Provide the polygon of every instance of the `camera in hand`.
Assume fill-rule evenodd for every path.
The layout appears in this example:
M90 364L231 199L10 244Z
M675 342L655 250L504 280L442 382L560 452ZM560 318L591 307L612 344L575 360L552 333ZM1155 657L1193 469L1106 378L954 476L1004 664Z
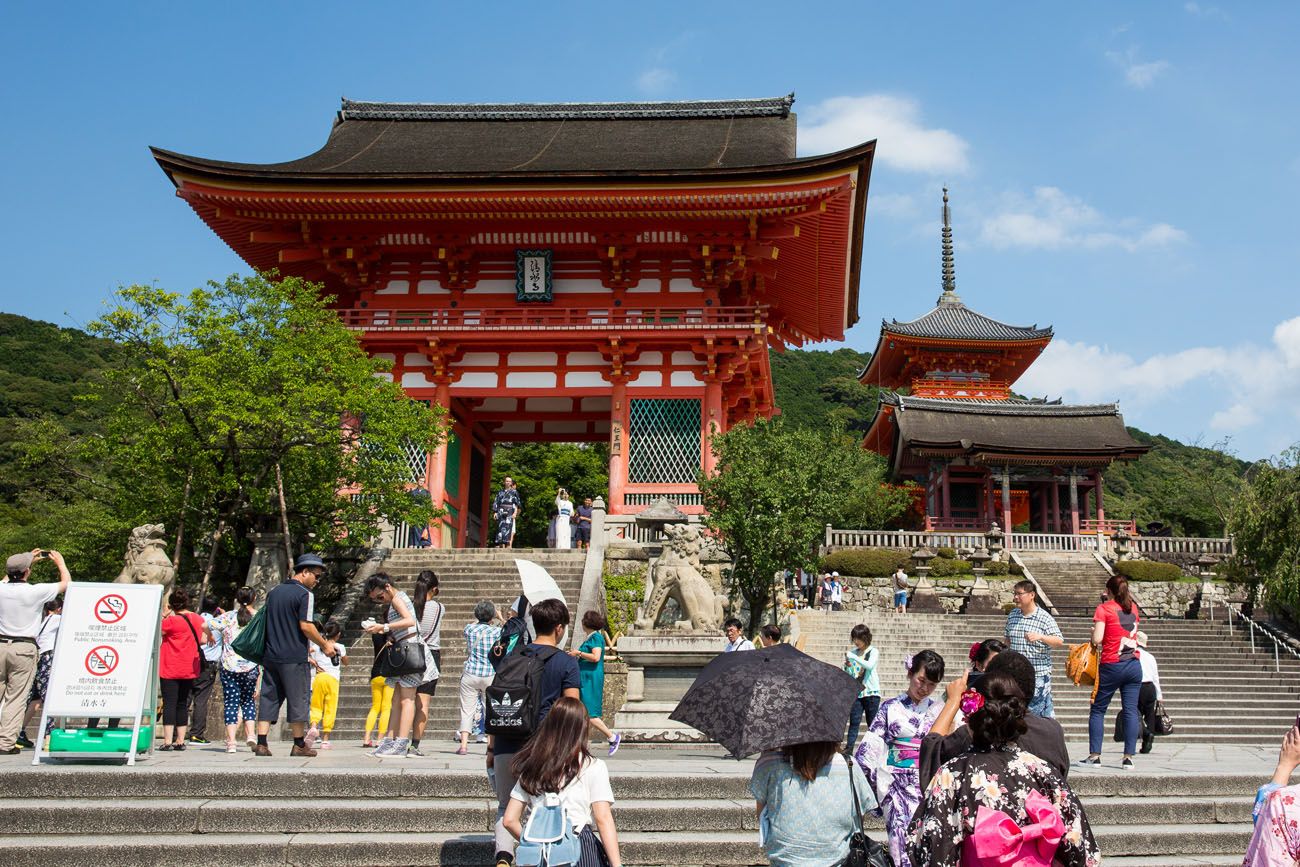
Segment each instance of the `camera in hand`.
M38 558L46 559L51 558L51 551L47 550L40 550L37 555Z
M968 674L967 679L967 687L971 689L975 688L976 684L985 676L985 672L973 669L971 669Z
M341 654L336 651L335 653L329 656L329 658L333 666L337 667L341 665Z

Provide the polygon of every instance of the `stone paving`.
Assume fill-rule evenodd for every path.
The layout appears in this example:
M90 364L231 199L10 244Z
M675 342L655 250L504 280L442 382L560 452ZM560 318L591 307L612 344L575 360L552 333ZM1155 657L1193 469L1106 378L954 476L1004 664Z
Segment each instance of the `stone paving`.
M454 741L424 741L425 758L375 759L354 742L342 743L312 759L289 758L289 743L271 743L275 757L256 758L241 744L239 754L229 755L217 744L205 746L191 745L182 753L157 753L152 758L140 759L134 768L123 768L124 773L187 770L203 772L227 768L264 770L297 768L339 772L377 769L446 770L456 773L470 773L484 769L484 745L472 745L469 756L456 756ZM1138 774L1182 776L1206 774L1258 775L1262 782L1272 775L1278 751L1268 747L1183 744L1163 744L1158 738L1153 753L1136 757ZM717 746L651 746L627 745L608 762L612 774L646 775L661 774L677 776L702 775L749 776L754 759L733 760ZM26 769L38 774L43 768L58 768L74 772L81 768L103 769L116 763L55 761L38 768L31 766L32 751L25 750L21 756L0 757L0 770L8 772ZM1071 768L1071 775L1130 774L1119 767L1119 750L1103 750L1103 765L1093 768ZM1069 743L1072 758L1087 756L1087 743ZM604 758L604 743L592 742L593 755Z

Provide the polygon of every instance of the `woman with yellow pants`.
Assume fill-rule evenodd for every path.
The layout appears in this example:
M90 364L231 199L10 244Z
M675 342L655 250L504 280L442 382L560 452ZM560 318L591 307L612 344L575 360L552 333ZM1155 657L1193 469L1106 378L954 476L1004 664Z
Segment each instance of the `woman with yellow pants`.
M379 674L378 667L379 650L386 642L386 636L376 634L372 636L375 654L375 661L372 665L370 682L372 701L367 717L363 737L363 747L375 747L377 736L388 730L390 714L395 687L386 685L386 678Z

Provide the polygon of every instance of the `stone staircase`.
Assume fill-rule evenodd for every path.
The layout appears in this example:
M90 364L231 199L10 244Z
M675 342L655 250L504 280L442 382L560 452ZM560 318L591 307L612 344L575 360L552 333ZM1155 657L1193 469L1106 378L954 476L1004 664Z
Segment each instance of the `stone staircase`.
M438 600L447 607L441 625L441 677L437 693L430 702L425 741L448 740L459 725L458 687L466 653L463 626L474 621L473 610L479 600L493 600L502 619L520 591L520 582L514 559L527 559L542 565L554 577L574 611L581 586L585 554L580 550L526 549L395 549L379 568L393 576L404 591L411 593L416 575L423 569L433 569L441 579ZM380 616L380 607L360 599L343 631L348 650L348 662L343 668L338 715L332 737L342 743L359 742L371 701L369 679L373 656L373 642L360 628L362 619Z
M1159 663L1165 706L1175 721L1175 735L1157 738L1156 744L1175 743L1276 745L1300 708L1300 660L1284 656L1276 673L1272 651L1261 643L1259 653L1252 653L1249 639L1239 630L1230 636L1226 624L1192 620L1148 620L1142 626ZM852 626L861 621L873 630L873 644L881 650L881 682L885 697L904 692L906 679L903 664L906 655L928 647L938 650L947 663L946 681L967 665L969 646L976 641L1003 635L1005 617L993 615L947 615L804 611L796 615L805 651L829 663L841 665ZM1057 619L1068 645L1054 652L1054 702L1057 716L1070 742L1086 742L1090 689L1073 686L1064 674L1069 645L1086 641L1091 629L1091 619L1067 617ZM1115 746L1109 739L1120 702L1115 698L1108 713L1105 752L1113 752Z
M1065 616L1091 616L1105 591L1109 574L1091 552L1016 552L1050 600L1057 614ZM1134 587L1133 591L1136 596L1141 587Z
M144 769L41 767L4 763L0 768L6 822L0 834L0 862L12 867L147 865L186 867L196 863L402 867L406 865L479 865L490 863L495 805L483 773L437 767L381 766L365 769L293 765L245 756L228 764L181 753L152 761ZM1151 867L1239 864L1251 832L1250 809L1257 776L1225 774L1175 775L1074 773L1070 783L1081 796L1106 864ZM746 788L753 761L692 762L693 769L677 769L671 755L653 772L643 766L654 753L630 747L610 762L617 823L625 864L693 867L767 864L757 844L753 801ZM867 817L868 832L878 839L883 836L880 819Z

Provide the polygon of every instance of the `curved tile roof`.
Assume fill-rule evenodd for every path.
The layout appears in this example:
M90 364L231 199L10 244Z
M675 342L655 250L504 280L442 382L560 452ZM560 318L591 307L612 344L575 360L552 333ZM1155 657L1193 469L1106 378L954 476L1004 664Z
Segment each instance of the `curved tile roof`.
M788 117L795 97L793 93L782 97L747 99L659 102L454 104L379 102L343 99L339 120L478 120L487 121L520 120L642 119L661 118L676 119L758 117Z
M1010 325L975 312L959 301L941 300L933 310L914 320L906 322L882 320L882 331L892 334L915 337L969 340L1007 341L1018 341L1050 339L1053 333L1051 327L1041 328Z

